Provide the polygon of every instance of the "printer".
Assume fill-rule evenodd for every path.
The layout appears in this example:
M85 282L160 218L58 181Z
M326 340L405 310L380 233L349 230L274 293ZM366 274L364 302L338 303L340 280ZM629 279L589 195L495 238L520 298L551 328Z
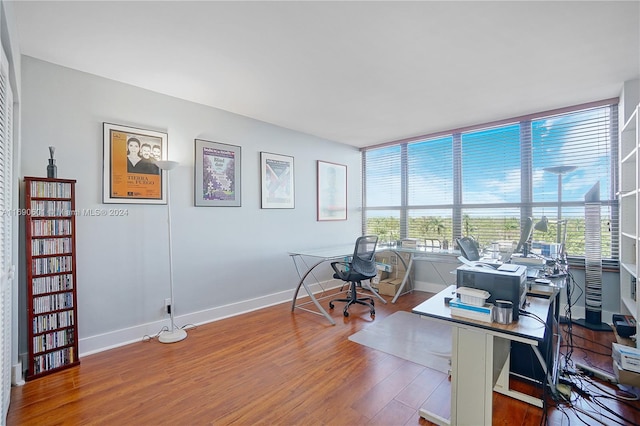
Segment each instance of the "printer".
M484 290L490 293L487 303L495 303L496 300L505 300L513 302L513 319L517 320L519 316L519 309L523 307L526 299L527 289L527 267L523 265L510 264L494 265L486 265L482 264L470 265L465 264L457 268L456 272L457 278L457 287L469 287Z

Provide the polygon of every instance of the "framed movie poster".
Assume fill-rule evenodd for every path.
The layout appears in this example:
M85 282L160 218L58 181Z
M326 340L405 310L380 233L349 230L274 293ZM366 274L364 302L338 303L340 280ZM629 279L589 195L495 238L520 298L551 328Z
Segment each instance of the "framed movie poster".
M104 158L103 169L103 203L155 204L166 204L165 172L159 169L155 161L167 159L168 146L168 137L166 133L107 123L103 123Z
M323 161L317 161L317 221L338 221L347 219L347 166Z
M266 209L281 209L294 208L294 158L289 156L275 154L264 152L260 152L261 176L261 208Z
M241 206L241 147L196 139L195 144L195 206Z

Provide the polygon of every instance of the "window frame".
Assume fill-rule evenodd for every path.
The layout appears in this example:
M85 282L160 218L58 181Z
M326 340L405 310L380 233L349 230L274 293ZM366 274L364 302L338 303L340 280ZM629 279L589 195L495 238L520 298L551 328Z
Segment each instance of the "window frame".
M618 242L617 221L619 216L617 195L618 181L618 98L611 98L598 101L501 120L384 143L361 148L362 158L362 232L366 234L368 212L383 211L397 211L399 216L399 238L409 237L409 212L418 209L427 210L452 210L452 239L463 235L463 210L471 208L511 208L515 207L520 209L520 224L536 209L557 207L557 201L553 203L543 201L533 202L533 147L531 123L536 120L602 107L610 107L609 123L610 163L608 194L601 194L602 206L609 208L611 224L611 257L603 260L603 266L609 268L618 268ZM518 123L520 131L520 173L521 180L520 201L515 203L503 203L493 206L489 204L465 204L462 199L462 135L469 132L486 130L495 127L513 125ZM453 202L449 204L425 205L408 205L409 191L406 173L408 160L407 155L408 147L414 143L438 139L451 136L453 143ZM371 207L367 206L367 152L383 148L399 146L401 153L401 204ZM585 205L584 201L568 201L562 200L561 208L570 208ZM584 256L576 256L570 255L571 264L583 264Z

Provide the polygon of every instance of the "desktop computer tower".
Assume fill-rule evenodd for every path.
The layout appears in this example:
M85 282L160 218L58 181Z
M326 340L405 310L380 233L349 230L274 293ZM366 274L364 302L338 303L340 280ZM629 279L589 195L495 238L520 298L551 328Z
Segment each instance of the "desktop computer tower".
M537 357L532 347L525 343L512 341L510 355L510 373L519 377L536 382L543 382L545 378L545 374ZM537 346L544 359L548 369L551 370L553 361L553 352L556 343L554 338L554 313L551 309L546 320L547 326L543 342Z

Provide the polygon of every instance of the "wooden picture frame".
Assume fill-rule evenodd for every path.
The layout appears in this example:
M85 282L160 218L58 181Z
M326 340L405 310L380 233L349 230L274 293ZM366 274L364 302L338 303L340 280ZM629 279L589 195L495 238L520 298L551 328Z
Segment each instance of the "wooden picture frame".
M294 167L294 158L290 156L276 154L265 152L260 152L261 202L261 208L266 209L290 209L295 208Z
M195 151L194 202L196 207L241 207L241 147L232 145L198 139L195 139Z
M147 130L103 122L103 147L104 151L103 172L103 203L146 204L166 204L166 171L162 171L153 160L166 160L168 149L168 134L159 131Z
M347 166L345 165L317 160L317 221L336 221L347 220Z

